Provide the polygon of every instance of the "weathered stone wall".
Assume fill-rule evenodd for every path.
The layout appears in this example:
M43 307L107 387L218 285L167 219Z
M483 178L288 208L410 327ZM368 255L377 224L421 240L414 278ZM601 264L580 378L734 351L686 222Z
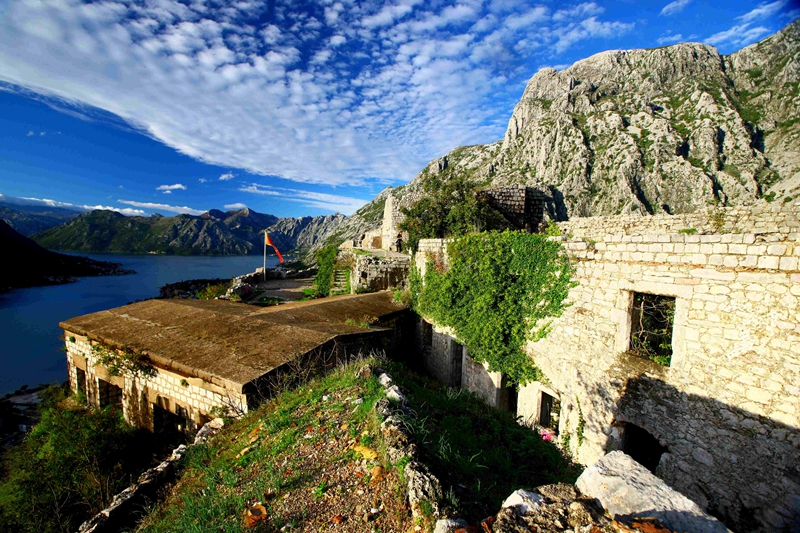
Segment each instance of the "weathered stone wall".
M381 229L381 234L382 242L381 249L396 251L396 242L399 232L398 225L404 218L400 212L400 207L393 196L389 194L386 199L382 224Z
M532 231L538 230L544 221L548 203L547 198L541 191L522 185L513 185L484 190L477 194L482 196L496 209L500 212L517 228Z
M504 376L499 372L490 372L485 364L478 363L469 356L466 348L463 352L461 387L465 390L473 393L479 397L488 405L495 408L503 410L508 409L508 391L506 385Z
M592 239L598 241L607 238L618 239L625 235L655 235L676 234L681 230L696 230L698 234L752 234L778 240L788 239L796 241L800 232L800 210L797 206L768 204L748 207L742 206L723 208L710 207L707 210L688 214L643 216L625 215L577 218L557 223L564 234L576 238Z
M713 213L656 217L598 217L561 223L562 230L580 238L560 239L573 260L575 286L569 293L570 306L553 323L549 336L525 348L547 378L547 393L560 400L559 433L580 463L591 464L608 451L625 447L625 422L643 428L667 448L656 471L666 482L721 518L734 530L800 530L800 304L800 248L797 211L783 206L725 209L723 228L747 233L711 233L722 219ZM672 341L673 354L668 368L626 353L630 342L632 300L635 292L675 297L675 313ZM517 414L533 426L537 422L543 384L532 384L519 390ZM445 240L421 241L415 264L422 269L429 257L446 264ZM472 385L466 371L477 364L465 361L462 388L484 389L490 384ZM678 229L695 227L699 234L678 234ZM502 381L492 380L499 390Z
M733 527L746 529L753 523L768 524L767 529L789 529L800 514L800 475L797 449L800 445L800 331L798 310L800 244L785 233L771 232L772 236L785 235L780 242L763 242L764 234L689 235L605 235L602 242L568 241L564 244L574 260L576 286L570 293L571 306L553 324L549 337L528 346L528 351L562 397L561 434L570 434L572 451L582 463L592 463L606 451L623 446L619 423L631 422L651 433L669 452L662 457L658 472L669 484L724 518ZM673 354L669 368L623 354L629 346L633 292L675 297L675 317L672 340Z
M394 288L407 288L410 258L404 257L384 258L373 256L355 255L355 266L350 270L351 280L351 289L355 294L359 289L376 291Z
M189 419L196 424L200 424L214 417L212 413L217 409L226 412L231 408L242 413L247 411L247 403L244 395L218 386L193 377L188 377L156 367L156 373L153 377L110 376L107 369L98 362L96 355L92 351L92 345L96 343L84 336L65 331L69 380L71 390L79 391L78 369L85 371L87 401L93 405L103 405L99 392L98 379L120 387L123 392L122 404L126 421L139 426L153 429L153 405L158 406L178 415L179 407Z

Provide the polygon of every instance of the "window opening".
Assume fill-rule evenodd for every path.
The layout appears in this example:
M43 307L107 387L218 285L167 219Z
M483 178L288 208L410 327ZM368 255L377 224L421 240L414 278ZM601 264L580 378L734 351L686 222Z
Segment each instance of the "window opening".
M541 396L539 418L539 425L543 427L551 430L558 436L558 431L560 411L560 401L556 398L542 391Z
M669 366L673 350L672 342L675 308L675 298L671 297L641 293L634 293L633 304L631 311L631 326L630 353L634 355L648 359L658 364Z
M76 393L81 394L86 394L86 372L83 370L78 368L76 371Z

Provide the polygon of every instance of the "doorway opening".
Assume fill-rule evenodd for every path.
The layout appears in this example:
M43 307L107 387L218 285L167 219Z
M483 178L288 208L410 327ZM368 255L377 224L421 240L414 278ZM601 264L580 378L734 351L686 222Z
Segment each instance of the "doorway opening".
M661 445L654 436L644 429L634 424L628 423L623 423L622 444L622 451L649 470L654 473L660 461L662 455L669 451L666 447Z

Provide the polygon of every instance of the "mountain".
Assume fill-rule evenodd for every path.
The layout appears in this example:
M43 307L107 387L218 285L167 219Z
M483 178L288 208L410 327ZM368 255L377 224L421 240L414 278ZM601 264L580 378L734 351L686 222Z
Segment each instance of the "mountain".
M299 249L306 251L318 248L335 230L346 217L339 215L280 219L272 215L258 213L248 208L226 212L213 209L199 216L192 215L137 217L130 217L111 211L92 211L81 215L59 226L37 233L32 237L41 245L50 249L86 252L157 253L184 255L242 255L263 253L263 230L267 229L273 241L283 253Z
M4 276L0 283L0 290L23 287L58 284L74 281L74 277L127 274L132 272L121 269L119 264L93 260L88 258L64 255L46 250L31 240L17 232L8 224L0 220L0 245L7 260L4 265Z
M59 225L79 215L79 212L66 209L46 206L23 205L4 202L0 202L0 220L4 221L21 234L27 236Z
M579 61L565 70L542 69L531 78L510 119L504 138L491 144L456 148L444 157L432 161L409 185L391 191L401 206L413 204L422 192L422 183L431 176L463 175L488 187L521 184L543 190L554 202L557 218L619 214L683 213L702 209L714 201L730 205L746 205L765 200L787 202L800 197L800 19L769 38L725 57L708 44L686 43L655 49L604 52ZM376 209L385 199L378 198L361 210ZM357 234L356 228L341 235L348 238Z

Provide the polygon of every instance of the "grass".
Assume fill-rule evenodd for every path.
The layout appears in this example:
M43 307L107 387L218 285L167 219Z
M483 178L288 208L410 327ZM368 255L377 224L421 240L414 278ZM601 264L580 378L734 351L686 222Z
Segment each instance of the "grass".
M329 528L332 513L342 512L336 506L353 499L350 519L356 521L355 504L366 499L350 497L359 490L367 490L378 497L378 491L368 478L354 475L361 462L352 449L353 443L374 446L382 462L379 434L379 420L373 408L375 402L385 395L375 376L364 379L355 377L356 365L348 365L298 387L281 393L272 400L225 427L222 432L208 443L191 448L184 459L185 470L163 503L152 508L139 527L139 532L217 532L278 531L287 524ZM373 527L391 531L398 521L409 520L401 495L395 489L397 472L381 488L385 493L383 502L387 507L385 522L372 522ZM248 530L244 522L246 510L258 501L267 508L267 520ZM353 404L353 397L362 397L363 403ZM400 510L389 516L392 505ZM361 531L371 531L365 523ZM387 503L387 496L395 502L391 505Z
M404 416L403 421L414 442L418 445L424 461L441 480L445 496L442 506L471 522L476 522L496 512L504 499L516 489L533 487L556 482L574 482L579 472L578 468L569 461L554 444L544 442L538 434L530 429L519 425L512 414L488 408L478 397L459 389L449 389L438 382L415 374L394 363L389 363L389 370L397 383L410 391L410 406L419 416Z
M208 285L196 293L196 298L204 300L210 300L225 295L230 284L228 283L221 283L217 284L212 284Z
M250 302L252 305L265 306L263 307L270 306L278 305L284 302L279 298L272 297L266 296L262 296L257 299Z

